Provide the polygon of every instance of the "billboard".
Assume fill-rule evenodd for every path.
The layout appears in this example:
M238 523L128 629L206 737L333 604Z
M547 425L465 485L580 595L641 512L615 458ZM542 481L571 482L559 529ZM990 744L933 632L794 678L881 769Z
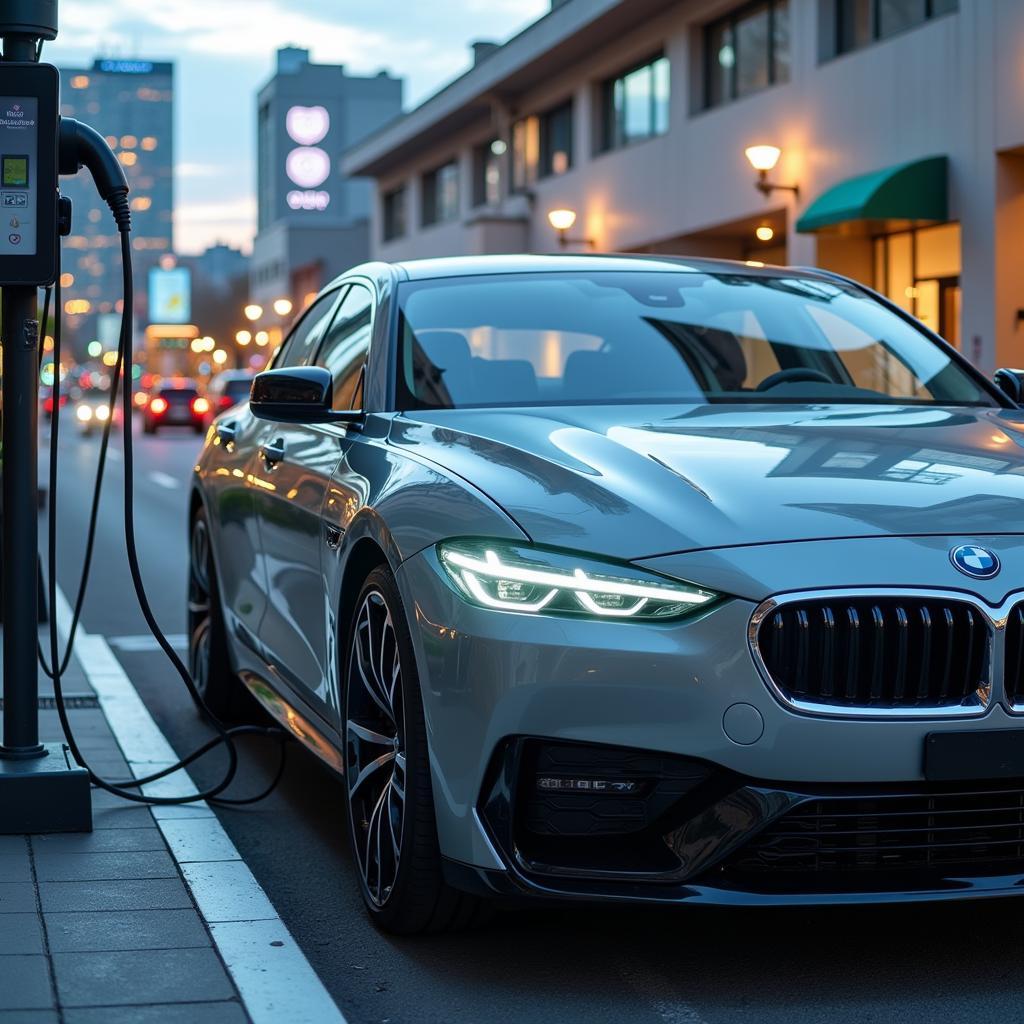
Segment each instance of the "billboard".
M188 323L191 317L191 279L189 267L178 267L163 269L158 267L150 268L148 282L148 298L149 322L169 324Z

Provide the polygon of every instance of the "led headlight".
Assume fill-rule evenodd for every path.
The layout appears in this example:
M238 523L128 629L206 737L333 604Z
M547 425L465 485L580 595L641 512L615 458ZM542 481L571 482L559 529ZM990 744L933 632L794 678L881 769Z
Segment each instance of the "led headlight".
M626 565L613 565L538 548L485 542L453 541L437 545L441 565L466 598L484 607L535 614L570 614L634 620L672 620L690 614L720 595Z

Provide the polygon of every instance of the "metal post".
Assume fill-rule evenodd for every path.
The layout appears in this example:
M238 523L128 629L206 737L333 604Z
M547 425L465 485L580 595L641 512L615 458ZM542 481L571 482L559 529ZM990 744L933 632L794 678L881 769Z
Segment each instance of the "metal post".
M2 758L26 758L46 756L47 750L39 742L38 717L38 670L36 660L36 641L38 625L37 584L38 514L37 492L38 410L37 296L35 287L7 287L2 290L2 318L0 322L0 339L3 345L2 368L2 458L3 543L2 594L4 614L3 681L4 702Z

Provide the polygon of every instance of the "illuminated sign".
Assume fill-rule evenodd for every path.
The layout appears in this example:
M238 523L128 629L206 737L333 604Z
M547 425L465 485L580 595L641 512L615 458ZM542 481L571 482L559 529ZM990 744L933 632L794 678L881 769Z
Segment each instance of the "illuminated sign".
M148 61L128 60L99 60L96 65L100 71L110 73L133 74L147 74L152 72L154 68L153 63Z
M286 131L292 140L302 146L312 146L322 141L326 136L330 127L330 119L328 111L322 106L305 107L301 106L293 106L286 112Z
M324 190L292 190L287 193L287 203L292 210L312 210L321 211L326 209L330 201L330 194Z
M149 308L149 319L151 323L178 324L186 323L190 319L191 309L190 270L185 267L175 267L169 270L155 267L149 270L148 286Z
M297 147L289 152L286 158L286 172L291 181L302 188L312 189L322 184L330 174L331 162L329 155L322 149L315 147Z

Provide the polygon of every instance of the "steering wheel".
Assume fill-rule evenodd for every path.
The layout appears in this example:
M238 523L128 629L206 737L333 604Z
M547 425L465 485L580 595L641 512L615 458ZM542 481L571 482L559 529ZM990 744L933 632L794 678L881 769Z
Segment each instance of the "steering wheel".
M756 387L756 392L765 392L785 383L808 382L834 384L835 382L824 372L813 368L805 367L795 367L778 371L763 379Z

